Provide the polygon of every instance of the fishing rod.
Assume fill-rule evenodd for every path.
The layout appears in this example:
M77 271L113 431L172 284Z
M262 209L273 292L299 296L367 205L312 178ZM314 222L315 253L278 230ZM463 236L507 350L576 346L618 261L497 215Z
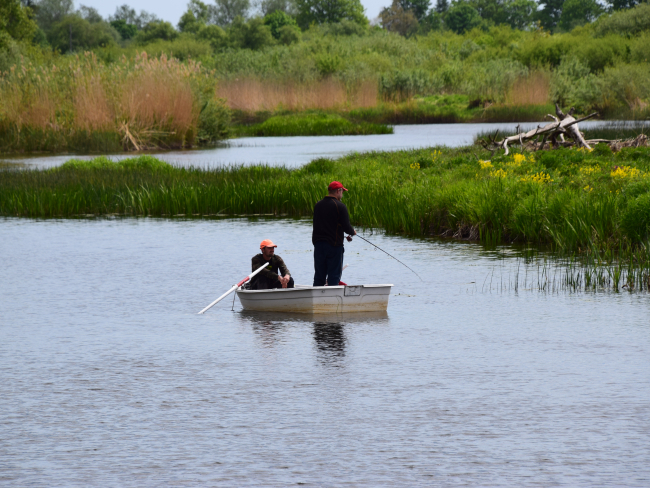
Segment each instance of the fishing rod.
M407 268L417 276L422 281L423 281L421 277L412 269L404 263L386 251L382 249L368 240L361 236L357 234L356 235L356 236L367 242L369 244L388 255L390 257L394 259Z

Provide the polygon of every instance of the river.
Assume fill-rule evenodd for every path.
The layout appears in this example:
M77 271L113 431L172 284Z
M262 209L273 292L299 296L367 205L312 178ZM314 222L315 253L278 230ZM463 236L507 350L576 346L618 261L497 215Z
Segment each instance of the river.
M152 153L158 158L178 166L212 167L234 165L264 164L297 167L305 164L314 159L322 157L337 158L353 152L390 151L438 146L456 147L471 144L475 136L486 132L495 133L498 129L501 134L515 133L515 123L482 123L478 124L440 124L418 125L396 125L393 134L362 136L309 136L287 137L253 137L233 139L215 148L183 151L172 151ZM0 161L24 165L29 168L43 168L59 166L73 157L80 159L90 159L98 155L82 155L61 154L52 156L35 155L6 157L0 157ZM611 121L586 121L579 124L582 130L611 124ZM134 156L133 152L108 155L113 161ZM537 125L530 123L522 124L522 130L532 129Z
M506 246L490 252L479 245L432 239L418 240L374 234L365 236L418 271L423 280L359 239L346 245L346 283L394 283L387 314L362 317L245 314L237 301L225 300L203 316L196 313L245 274L262 238L273 238L298 284L309 284L312 278L311 225L305 220L226 220L138 219L34 220L9 218L0 223L0 485L64 487L233 486L540 486L648 486L650 480L650 298L647 293L540 291L535 286L506 287L518 268L532 284L537 264L523 265Z

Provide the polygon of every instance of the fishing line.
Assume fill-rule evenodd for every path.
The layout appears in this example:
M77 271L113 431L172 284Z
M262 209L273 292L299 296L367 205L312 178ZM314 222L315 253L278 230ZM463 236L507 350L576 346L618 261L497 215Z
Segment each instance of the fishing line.
M421 277L412 269L407 265L386 251L382 249L368 240L361 236L357 234L355 235L368 243L377 249L383 252L389 256L390 257L394 259L407 268L412 272L422 281L423 281Z

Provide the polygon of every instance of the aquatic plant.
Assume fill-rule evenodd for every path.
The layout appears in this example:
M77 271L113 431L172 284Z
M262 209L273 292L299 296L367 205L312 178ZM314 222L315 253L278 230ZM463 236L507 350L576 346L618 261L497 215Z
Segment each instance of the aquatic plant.
M343 181L350 190L345 197L355 225L409 235L437 235L478 240L492 244L503 242L530 243L569 253L592 254L609 250L633 250L647 242L650 232L650 148L625 148L616 153L597 147L592 153L566 149L506 156L495 155L488 161L489 153L476 147L427 149L407 151L353 154L337 160L317 159L301 168L291 170L280 167L256 166L207 169L174 167L148 156L113 163L102 157L89 162L72 161L60 167L46 170L0 169L0 214L30 217L66 217L82 215L114 215L189 216L270 214L277 215L308 216L332 179Z

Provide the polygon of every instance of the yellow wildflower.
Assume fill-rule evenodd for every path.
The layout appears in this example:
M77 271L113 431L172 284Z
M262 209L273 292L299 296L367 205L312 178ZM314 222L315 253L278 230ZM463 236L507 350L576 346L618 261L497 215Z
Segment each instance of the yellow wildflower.
M522 164L522 163L526 161L526 159L525 155L521 154L514 154L513 157L513 162L518 166Z
M588 176L601 171L601 170L600 166L595 166L593 167L582 167L580 168L580 172L584 175Z
M583 190L587 192L591 192L593 191L593 187L589 187L591 186L587 184L583 189Z
M491 177L500 178L504 178L507 176L507 172L502 169L497 169L499 170L491 171L490 170L490 175Z
M419 162L415 162L415 163L410 164L410 168L413 169L418 170L420 169L420 165Z
M491 161L480 160L478 161L481 168L482 169L487 169L493 167Z
M550 175L543 172L537 172L539 173L531 174L527 175L520 179L521 182L532 182L540 184L544 184L549 183L554 181L550 176Z
M634 178L642 175L641 171L636 168L633 168L629 166L615 166L613 170L611 171L610 176L613 178L621 179L630 178Z

